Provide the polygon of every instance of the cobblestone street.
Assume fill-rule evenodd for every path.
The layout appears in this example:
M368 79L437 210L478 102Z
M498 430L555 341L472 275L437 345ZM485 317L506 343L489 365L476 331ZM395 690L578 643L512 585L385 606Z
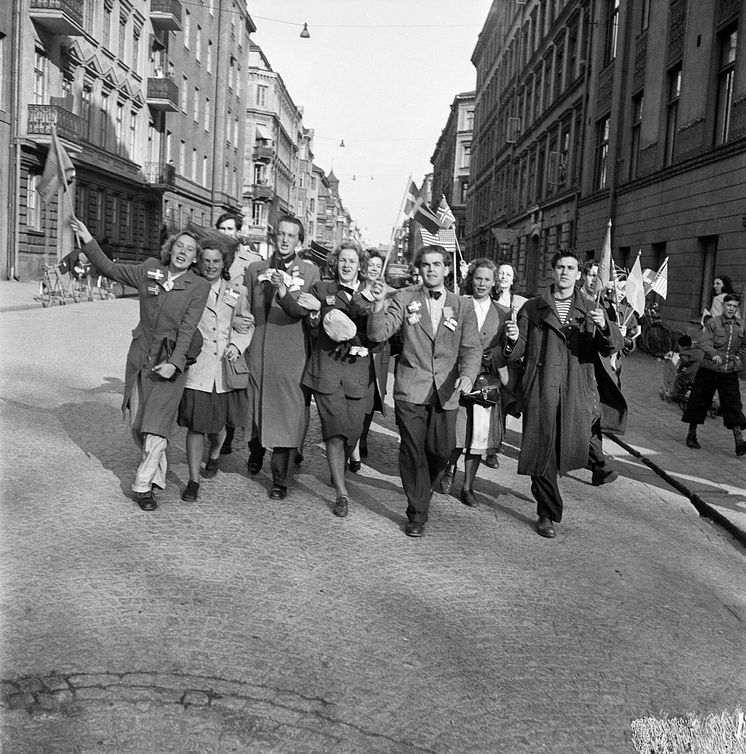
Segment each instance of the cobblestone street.
M733 537L699 516L688 500L610 439L604 444L621 476L612 486L592 487L588 470L573 472L561 482L567 511L553 541L536 536L528 478L516 476L518 425L512 425L499 470L480 468L476 491L482 505L473 511L453 497L435 494L426 536L418 541L403 536L405 501L399 481L393 411L371 427L370 456L351 481L351 512L343 521L330 514L333 497L315 410L295 486L285 501L268 500L268 462L257 477L248 477L246 444L237 432L234 454L222 457L219 475L202 483L198 503L186 504L178 498L188 478L182 428L169 443L169 482L154 513L142 513L128 493L139 455L119 414L125 354L137 316L137 300L123 299L73 306L0 311L2 339L2 626L2 750L10 752L569 752L632 752L630 722L644 716L718 713L746 700L744 549ZM709 419L701 433L703 451L687 450L679 410L656 396L662 367L649 357L635 354L625 365L625 391L633 409L626 441L739 517L746 507L746 460L736 458L720 419Z

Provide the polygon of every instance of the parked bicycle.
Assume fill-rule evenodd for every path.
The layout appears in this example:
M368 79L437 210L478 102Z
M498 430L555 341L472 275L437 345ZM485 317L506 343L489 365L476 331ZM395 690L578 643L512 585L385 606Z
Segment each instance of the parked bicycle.
M677 336L672 329L665 325L661 319L657 302L648 302L644 313L640 319L641 332L638 341L639 347L645 352L660 358L669 352L677 350Z
M67 267L56 263L49 265L45 265L42 278L39 282L39 297L44 308L57 304L64 306L69 298L77 303L79 301L80 291L74 280L67 271Z

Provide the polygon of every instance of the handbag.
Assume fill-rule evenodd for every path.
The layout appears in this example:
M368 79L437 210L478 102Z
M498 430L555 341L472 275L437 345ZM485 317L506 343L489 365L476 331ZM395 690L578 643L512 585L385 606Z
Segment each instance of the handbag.
M197 329L192 337L190 344L185 355L185 364L184 371L194 364L199 356L203 346L203 338L201 332ZM169 362L175 349L176 344L175 340L165 336L162 341L161 347L157 363ZM175 380L179 373L179 369L170 380Z
M249 382L249 370L244 357L241 355L236 359L232 361L223 358L224 381L225 387L231 390L239 390L248 388Z
M497 405L500 401L500 389L501 383L499 377L487 372L482 372L477 377L472 392L462 395L462 399L467 403L474 403L486 407L491 407Z

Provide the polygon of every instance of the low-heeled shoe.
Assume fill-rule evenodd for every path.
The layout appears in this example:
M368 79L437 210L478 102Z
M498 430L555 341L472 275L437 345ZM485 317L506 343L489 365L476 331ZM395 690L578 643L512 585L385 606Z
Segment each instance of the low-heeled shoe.
M351 472L356 473L360 471L362 467L362 461L358 460L349 459L348 465Z
M499 461L497 453L489 453L485 458L484 462L487 467L495 469L495 468L499 468Z
M181 499L186 502L195 502L197 499L199 491L199 483L189 480L181 496Z
M450 471L446 471L442 476L440 482L440 490L442 493L447 495L451 493L453 482L453 475Z
M619 475L615 470L605 469L602 467L596 467L592 473L592 486L600 486L615 481Z
M425 524L420 522L408 522L406 526L404 531L407 536L416 538L424 535L424 530Z
M349 498L345 495L339 495L336 500L333 509L333 515L340 517L345 517L348 515L349 503Z
M214 477L217 473L219 468L218 459L209 458L206 464L204 471L204 478L210 478Z
M554 538L556 535L553 523L549 517L540 517L536 524L536 529L539 535L548 538Z
M146 492L135 492L135 499L142 511L154 511L157 507L157 502L151 490Z
M254 475L258 474L262 467L263 461L263 456L254 456L250 455L247 463L247 467L249 474Z
M462 490L460 495L460 499L462 503L470 507L478 507L478 502L474 494L471 490L463 489Z
M287 496L287 488L277 485L273 485L269 493L269 498L278 500L283 499Z

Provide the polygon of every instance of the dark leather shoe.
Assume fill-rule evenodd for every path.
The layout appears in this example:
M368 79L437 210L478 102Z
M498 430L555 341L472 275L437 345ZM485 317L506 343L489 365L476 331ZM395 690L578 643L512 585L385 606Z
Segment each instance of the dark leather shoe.
M440 490L442 493L447 495L451 493L453 482L453 473L449 471L443 472L440 482Z
M262 467L263 461L263 455L257 456L250 455L247 463L247 467L249 474L254 475L258 474Z
M358 460L349 459L348 467L351 472L356 473L360 471L362 467L362 461Z
M287 488L278 485L274 485L271 489L269 493L269 498L277 500L286 498L287 494Z
M199 483L190 480L181 496L181 499L186 502L195 502L197 499L199 491Z
M701 449L701 446L698 441L696 435L688 434L686 438L686 446L693 449Z
M405 533L407 536L415 538L422 537L424 533L424 523L418 522L409 522L405 527Z
M494 469L499 468L499 461L497 453L491 453L486 456L484 461L485 465L489 467Z
M553 524L550 518L546 517L540 517L536 524L536 529L539 535L548 538L554 538L556 535Z
M596 467L592 473L592 486L600 486L615 481L618 477L618 471L604 469L603 467Z
M302 464L305 458L303 453L299 450L297 450L295 457L294 462L296 466Z
M204 474L205 478L210 478L214 477L217 473L219 464L217 459L213 459L209 458L207 462L204 470Z
M157 507L157 502L151 490L147 492L138 492L134 493L136 502L137 502L142 511L154 511Z
M346 517L348 514L349 502L349 498L345 495L339 495L336 500L333 508L333 512L335 516L342 517Z
M461 502L470 507L478 507L478 502L475 496L471 490L462 489L460 496Z

